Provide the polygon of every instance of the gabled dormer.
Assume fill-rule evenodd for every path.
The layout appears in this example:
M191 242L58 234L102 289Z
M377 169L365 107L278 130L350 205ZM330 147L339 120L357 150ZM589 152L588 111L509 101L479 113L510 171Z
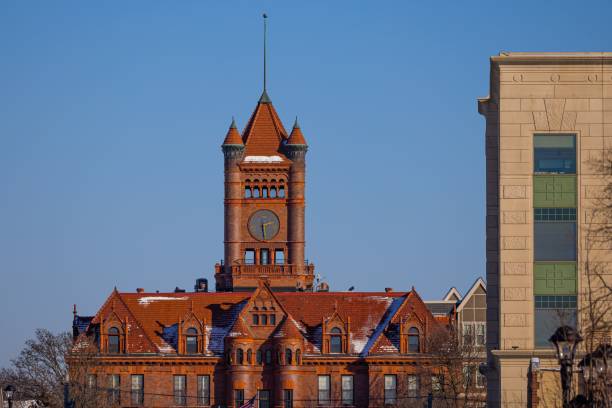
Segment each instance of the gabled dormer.
M321 352L324 354L343 354L348 353L350 342L350 317L343 319L336 309L334 313L322 322L322 347Z
M193 302L192 300L190 310L179 320L177 338L177 350L178 354L204 354L206 349L206 323L195 315L193 308Z

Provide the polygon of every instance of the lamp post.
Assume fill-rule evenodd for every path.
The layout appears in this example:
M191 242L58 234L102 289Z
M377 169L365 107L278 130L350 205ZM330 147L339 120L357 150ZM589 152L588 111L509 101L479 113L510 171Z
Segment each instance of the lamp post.
M605 400L611 392L610 387L612 376L612 346L608 344L600 344L595 351L586 355L578 365L582 370L583 379L586 386L587 398L593 407L605 406Z
M13 396L15 391L15 387L12 385L10 384L6 386L4 390L5 395L8 402L8 407L11 408L12 408L13 404Z
M569 326L560 326L550 338L549 341L553 343L555 347L557 356L560 366L561 383L563 395L563 408L570 408L570 398L573 369L573 362L577 345L582 341L582 338L578 332L573 328Z

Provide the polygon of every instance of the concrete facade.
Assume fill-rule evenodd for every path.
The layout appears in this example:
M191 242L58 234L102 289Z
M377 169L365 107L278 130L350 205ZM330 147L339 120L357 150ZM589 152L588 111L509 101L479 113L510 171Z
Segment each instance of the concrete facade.
M542 366L556 366L552 348L536 347L535 330L535 314L534 265L538 263L534 256L534 208L539 194L534 167L534 135L575 135L576 166L575 171L575 203L571 206L576 212L576 264L577 327L583 329L585 321L581 314L585 306L585 265L589 260L603 266L605 279L611 282L610 267L612 260L610 243L593 247L586 251L587 235L594 223L609 222L593 220L592 213L604 196L603 186L610 183L610 174L605 174L594 165L606 157L612 148L612 53L502 53L491 58L490 96L478 100L478 110L486 118L486 133L487 213L486 217L487 293L488 407L523 407L528 405L553 406L560 395L556 392L558 373L542 373L536 402L529 392L529 369L531 358L538 357Z

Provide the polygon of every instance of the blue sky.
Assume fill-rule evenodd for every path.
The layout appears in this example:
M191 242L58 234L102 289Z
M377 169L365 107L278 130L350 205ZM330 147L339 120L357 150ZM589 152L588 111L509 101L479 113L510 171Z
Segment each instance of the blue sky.
M39 2L3 1L0 5L0 271L2 278L0 300L1 366L17 354L21 344L37 328L70 329L72 303L83 314L94 314L115 285L122 291L192 288L196 277L213 278L213 264L222 257L222 156L219 148L233 114L242 129L261 94L261 13L269 14L269 94L287 128L297 114L309 144L307 198L307 256L336 291L355 285L357 290L408 289L414 285L424 298L437 298L453 285L464 291L484 270L484 122L476 110L476 97L488 95L489 57L501 51L599 51L612 49L611 4L606 1L477 2L339 1L292 2L247 0L234 2L178 1Z

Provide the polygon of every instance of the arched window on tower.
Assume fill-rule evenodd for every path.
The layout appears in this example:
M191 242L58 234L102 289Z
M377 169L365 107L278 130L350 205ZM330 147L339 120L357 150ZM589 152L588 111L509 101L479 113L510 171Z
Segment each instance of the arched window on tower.
M120 334L119 330L115 327L111 327L108 331L108 352L111 353L116 354L120 352Z
M263 187L262 190L262 198L268 198L268 189L267 187Z
M301 364L301 350L299 349L297 349L295 355L295 359L297 365Z
M411 352L420 352L420 337L419 330L415 327L411 327L408 332L408 351Z
M236 352L236 360L237 364L241 365L244 364L244 353L242 349L240 348L238 348Z
M342 332L339 328L335 327L331 329L330 334L330 353L342 353Z
M267 364L271 364L272 362L272 351L269 349L268 348L265 352L265 363Z
M259 187L254 187L252 191L252 197L255 198L260 198L260 192Z
M256 361L258 365L261 365L263 362L262 352L259 348L256 353Z
M290 365L293 363L292 358L292 350L288 348L285 351L285 364Z
M270 190L270 198L276 198L277 196L277 191L276 187L271 187Z
M250 186L246 186L245 189L245 198L252 198L252 193L251 188Z
M285 198L285 190L284 186L281 185L279 188L278 195L278 197L283 198Z
M248 364L252 364L252 350L250 349L248 349L247 354L247 362Z
M198 353L198 333L196 329L192 327L186 330L186 353L189 354L194 354Z

